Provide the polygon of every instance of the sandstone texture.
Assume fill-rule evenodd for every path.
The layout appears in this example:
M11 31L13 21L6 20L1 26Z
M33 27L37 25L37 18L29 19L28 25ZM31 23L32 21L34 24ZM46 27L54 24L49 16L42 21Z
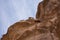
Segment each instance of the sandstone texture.
M30 17L26 20L22 20L18 22L17 22L9 27L7 33L3 35L4 36L0 39L3 40L60 40L60 0L44 0L38 4L37 12L36 15L36 19L35 19L31 17Z

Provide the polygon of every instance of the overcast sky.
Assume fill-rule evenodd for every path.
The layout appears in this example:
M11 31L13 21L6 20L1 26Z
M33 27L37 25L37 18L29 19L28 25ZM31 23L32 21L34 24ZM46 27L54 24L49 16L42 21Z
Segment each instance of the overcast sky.
M42 1L43 0L0 0L0 37L7 32L8 27L16 22L20 20L27 19L29 17L35 17L38 3Z

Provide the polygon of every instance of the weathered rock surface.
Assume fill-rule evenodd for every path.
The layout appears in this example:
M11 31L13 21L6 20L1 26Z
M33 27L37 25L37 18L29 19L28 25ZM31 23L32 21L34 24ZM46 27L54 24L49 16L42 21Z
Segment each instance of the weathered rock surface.
M39 3L36 15L36 19L30 17L29 19L25 20L21 20L21 21L16 23L12 25L8 28L7 34L3 35L4 36L0 39L3 40L60 40L60 0L44 0L40 3Z

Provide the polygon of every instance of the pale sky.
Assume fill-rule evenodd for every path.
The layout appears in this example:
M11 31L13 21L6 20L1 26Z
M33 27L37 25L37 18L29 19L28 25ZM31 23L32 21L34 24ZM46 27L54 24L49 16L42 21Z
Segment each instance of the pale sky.
M24 19L25 20L29 17L35 17L38 3L42 1L43 0L0 0L0 37L7 32L8 27L16 22Z

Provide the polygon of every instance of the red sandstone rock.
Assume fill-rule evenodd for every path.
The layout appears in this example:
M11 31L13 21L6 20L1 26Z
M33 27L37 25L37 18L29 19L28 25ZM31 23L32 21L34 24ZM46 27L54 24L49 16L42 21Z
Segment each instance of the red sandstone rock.
M2 40L60 40L60 1L58 0L46 0L42 1L41 3L39 3L36 15L36 19L30 17L30 18L26 20L22 20L19 22L17 22L9 27L7 33L4 35L3 36L1 39Z

